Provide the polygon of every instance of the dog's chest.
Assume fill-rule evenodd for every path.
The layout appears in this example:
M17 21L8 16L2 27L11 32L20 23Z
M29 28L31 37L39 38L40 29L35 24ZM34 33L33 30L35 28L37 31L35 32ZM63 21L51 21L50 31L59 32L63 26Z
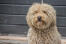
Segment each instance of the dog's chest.
M29 38L29 43L32 44L57 44L57 42L56 38L54 34L49 32L49 33L40 32L40 31L36 33L35 32L31 32L30 31L29 36L28 40Z
M51 34L47 34L41 33L37 35L36 35L34 39L35 41L36 39L36 44L54 44L54 41L56 44L55 40Z

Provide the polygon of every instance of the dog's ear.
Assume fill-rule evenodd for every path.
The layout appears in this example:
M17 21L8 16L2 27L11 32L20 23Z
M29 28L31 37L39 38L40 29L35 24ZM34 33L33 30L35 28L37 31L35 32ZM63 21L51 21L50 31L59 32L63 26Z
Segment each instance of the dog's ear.
M56 21L54 20L53 20L50 25L50 27L52 27L56 25Z

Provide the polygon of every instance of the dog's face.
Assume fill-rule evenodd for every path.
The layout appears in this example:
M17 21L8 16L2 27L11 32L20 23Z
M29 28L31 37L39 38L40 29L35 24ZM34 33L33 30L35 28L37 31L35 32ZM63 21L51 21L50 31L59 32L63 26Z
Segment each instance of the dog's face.
M30 6L27 16L26 20L27 18L27 22L29 26L34 27L39 29L43 29L49 27L51 23L56 23L56 15L55 11L53 7L47 4L33 4L31 8Z

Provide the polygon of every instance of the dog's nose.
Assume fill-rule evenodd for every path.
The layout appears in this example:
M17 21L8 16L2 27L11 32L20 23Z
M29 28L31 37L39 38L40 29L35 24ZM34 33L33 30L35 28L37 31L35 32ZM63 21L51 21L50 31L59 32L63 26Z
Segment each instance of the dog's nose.
M38 18L38 21L41 21L41 16L36 17Z

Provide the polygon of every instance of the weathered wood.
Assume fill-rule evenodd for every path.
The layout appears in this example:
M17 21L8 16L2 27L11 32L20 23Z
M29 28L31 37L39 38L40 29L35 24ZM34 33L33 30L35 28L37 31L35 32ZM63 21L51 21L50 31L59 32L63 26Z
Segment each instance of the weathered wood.
M27 41L27 38L25 37L21 37L9 36L0 36L0 40L14 40L23 41ZM61 42L64 44L66 44L66 39L61 39Z
M26 14L29 7L29 5L24 6L26 5L16 5L4 4L0 4L0 14L10 14L14 15L12 14L19 15Z
M38 2L39 2L40 4L41 0L1 0L0 3L1 4L16 4L25 5L29 5L33 3ZM43 0L45 4L46 3L54 5L66 5L66 0Z
M14 34L26 36L28 31L28 26L26 25L0 25L0 33L3 34L8 34L6 35L10 34ZM66 37L66 27L58 27L58 29L61 34L61 35Z
M41 0L0 0L0 33L11 34L20 34L24 35L22 34L26 35L27 33L28 28L26 22L25 15L26 15L28 10L32 3L37 2L41 3ZM66 36L66 0L43 0L44 3L47 3L53 5L54 9L55 8L57 12L57 16L60 16L58 17L57 18L57 26L61 27L59 29L60 33L64 36Z
M13 15L26 15L28 10L30 6L31 5L16 5L4 4L0 4L0 14L4 14ZM55 8L57 12L57 16L66 16L65 13L66 15L66 6L54 6L54 8Z
M44 3L46 3L57 6L61 6L66 5L66 0L43 0Z
M26 16L24 15L0 15L0 24L8 24L11 25L9 24L14 25L16 24L17 25L27 24L26 20ZM66 17L57 17L57 26L66 26Z
M0 40L17 40L22 41L26 41L28 39L26 37L22 37L10 36L0 36Z
M61 39L62 44L66 44L66 39Z
M13 4L24 5L29 5L35 2L39 2L40 4L41 0L0 0L0 4Z
M20 35L18 34L25 35L26 35L28 30L28 26L24 25L0 25L0 33L5 34L17 34Z

